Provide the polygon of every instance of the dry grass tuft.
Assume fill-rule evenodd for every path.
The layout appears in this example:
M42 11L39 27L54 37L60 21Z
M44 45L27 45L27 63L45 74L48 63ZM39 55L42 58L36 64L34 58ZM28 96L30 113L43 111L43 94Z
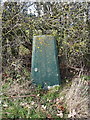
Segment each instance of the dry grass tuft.
M88 92L89 90L89 86L88 82L89 84L88 80L84 80L83 78L78 77L76 78L72 81L72 84L70 89L67 93L65 97L66 102L65 100L67 107L67 111L68 109L69 113L68 117L71 118L69 117L76 118L85 118L90 117L89 114L89 105L88 107L89 103L89 96Z

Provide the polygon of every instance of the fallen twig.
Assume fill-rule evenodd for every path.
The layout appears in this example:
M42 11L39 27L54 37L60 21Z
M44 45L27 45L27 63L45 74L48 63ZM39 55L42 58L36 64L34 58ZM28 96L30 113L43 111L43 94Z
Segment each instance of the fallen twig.
M7 98L19 98L32 97L38 97L40 96L32 95L25 95L23 96L14 96L4 97Z

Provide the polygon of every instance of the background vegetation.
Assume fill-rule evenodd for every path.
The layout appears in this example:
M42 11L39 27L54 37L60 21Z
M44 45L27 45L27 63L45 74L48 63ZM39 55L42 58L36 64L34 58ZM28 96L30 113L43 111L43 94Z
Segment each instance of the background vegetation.
M74 109L77 105L68 110L66 106L71 107L70 106L72 104L68 102L69 106L68 105L66 101L65 104L59 102L63 100L57 99L63 97L69 98L66 96L68 90L69 94L71 89L72 92L71 83L71 81L78 76L78 81L85 80L87 84L87 87L85 88L86 92L88 88L88 81L90 78L90 48L89 50L90 42L90 2L72 2L68 3L46 2L6 2L3 4L2 21L2 83L1 81L3 94L2 96L4 105L7 104L3 108L3 117L15 118L13 117L20 118L18 117L25 118L37 118L44 117L42 118L48 117L52 118L53 117L62 117L62 113L64 118L69 112L71 116L76 116L80 117L84 116L88 116L87 111L85 115L79 116ZM59 88L55 88L53 92L49 90L45 96L41 94L45 92L40 87L36 88L33 88L30 79L31 61L32 49L33 35L44 35L51 35L56 36L58 52L59 52L58 56L60 63L60 69L61 73L62 81L65 85L59 86ZM18 99L7 99L10 98L14 98L10 96L15 96L17 95L19 96L24 95L25 99L21 99L22 97ZM57 105L53 107L54 106L50 104L51 99L53 105L57 101L59 101ZM60 92L63 88L63 86L65 87L63 91L64 92L61 96ZM46 109L45 106L48 107L46 111L42 110L41 107L43 104L43 109ZM36 100L32 98L32 94L36 96ZM71 115L70 111L75 113L75 115ZM18 106L23 101L25 104ZM85 93L85 99L89 100ZM47 105L45 99L50 99L49 101L47 100ZM83 87L84 83L80 82ZM26 95L30 95L29 97L25 97ZM31 104L27 102L31 100ZM23 105L26 108L22 108ZM73 91L71 95L75 92ZM48 115L47 111L50 113ZM73 90L76 87L74 86ZM40 98L37 97L40 96ZM37 108L37 110L34 109Z

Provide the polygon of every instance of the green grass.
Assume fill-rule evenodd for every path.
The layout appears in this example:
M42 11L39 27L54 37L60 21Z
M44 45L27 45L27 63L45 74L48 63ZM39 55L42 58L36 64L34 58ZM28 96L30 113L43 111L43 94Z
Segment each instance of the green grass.
M48 117L53 118L61 118L57 116L58 112L59 109L57 107L58 105L63 106L65 110L64 109L63 114L64 118L66 118L68 113L67 109L66 111L66 106L63 102L64 102L65 98L66 93L62 90L64 89L65 90L71 86L71 82L58 86L55 87L50 89L51 90L44 90L40 87L42 86L35 87L32 92L31 92L27 94L27 93L23 95L20 95L24 97L19 97L17 96L19 95L14 95L18 97L9 97L11 96L8 93L8 89L10 89L10 82L7 82L2 85L2 92L3 94L1 95L2 101L2 117L5 118L50 118ZM64 99L64 100L59 102L62 102L57 104L56 99L59 98L57 99L61 98L62 96ZM90 78L86 76L85 77L84 75L85 80L88 79ZM29 92L32 89L28 88L27 88ZM35 96L32 96L33 94ZM54 105L58 104L57 105L57 106ZM29 96L30 94L31 96Z
M53 108L53 106L55 103L55 99L59 97L59 93L61 88L61 85L60 87L56 87L48 91L43 90L39 85L38 87L36 87L34 91L33 90L32 95L34 95L37 97L27 97L27 95L26 93L26 97L22 98L12 98L7 94L6 93L1 96L2 98L2 110L3 110L2 114L3 118L44 118L48 117L48 115L52 117L56 117L57 119L56 113L57 115L57 109L55 108ZM7 91L7 90L10 86L9 87L9 83L5 83L2 87L2 91ZM43 106L46 107L44 110Z

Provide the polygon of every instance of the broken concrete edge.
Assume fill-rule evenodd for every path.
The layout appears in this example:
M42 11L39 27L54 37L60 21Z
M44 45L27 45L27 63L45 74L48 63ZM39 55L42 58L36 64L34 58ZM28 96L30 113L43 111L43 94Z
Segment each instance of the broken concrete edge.
M59 87L61 85L55 85L51 86L47 86L46 88L46 85L43 89L51 90L52 89L56 87Z

